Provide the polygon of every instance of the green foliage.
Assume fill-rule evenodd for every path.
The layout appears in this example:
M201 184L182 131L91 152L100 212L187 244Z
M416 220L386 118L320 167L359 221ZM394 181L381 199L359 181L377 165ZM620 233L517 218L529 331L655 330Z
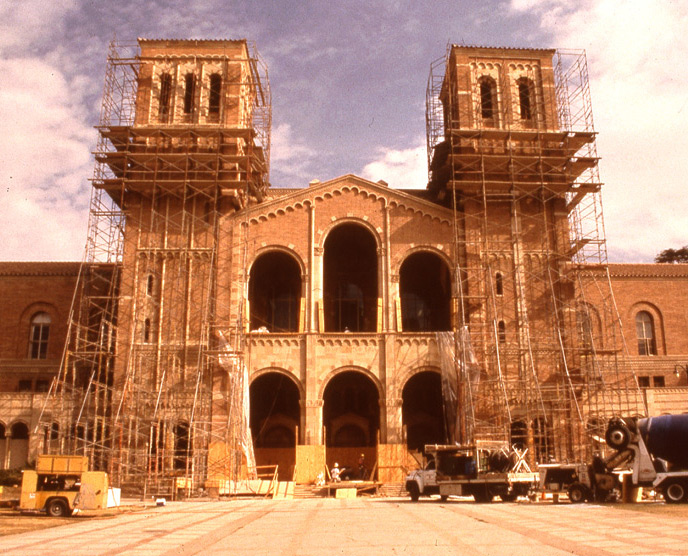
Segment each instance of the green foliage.
M20 485L22 480L22 475L21 470L15 469L9 470L0 470L0 485L5 486L11 486Z
M678 249L666 249L660 252L655 258L655 263L688 263L688 244Z

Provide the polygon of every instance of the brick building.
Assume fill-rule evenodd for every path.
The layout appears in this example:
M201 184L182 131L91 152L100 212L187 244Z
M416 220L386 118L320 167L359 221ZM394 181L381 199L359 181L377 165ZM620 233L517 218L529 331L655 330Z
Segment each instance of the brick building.
M5 437L5 465L18 462L8 431L18 419L37 430L30 453L40 450L83 451L124 485L147 490L181 476L193 489L239 477L254 454L257 464L279 464L280 475L305 482L334 461L353 466L362 453L381 480L398 480L400 466L425 443L498 438L529 448L532 462L581 458L595 448L593 438L610 414L685 411L688 343L683 299L688 271L683 265L608 265L601 224L600 184L583 55L549 50L452 46L442 63L432 67L428 89L428 185L403 191L350 175L291 189L269 187L270 90L259 57L246 41L140 40L133 50L112 45L94 183L89 270L81 278L68 342L66 326L78 265L72 265L71 283L58 276L21 278L21 287L2 275L2 302L13 320L4 322L1 383L8 392L27 385L23 366L43 349L41 327L50 326L50 344L66 345L64 366L55 359L46 375L58 378L42 416L5 411L21 394L7 394L0 418ZM18 287L26 288L27 304L14 304ZM32 263L24 267L49 272L54 263ZM60 285L44 290L46 278Z

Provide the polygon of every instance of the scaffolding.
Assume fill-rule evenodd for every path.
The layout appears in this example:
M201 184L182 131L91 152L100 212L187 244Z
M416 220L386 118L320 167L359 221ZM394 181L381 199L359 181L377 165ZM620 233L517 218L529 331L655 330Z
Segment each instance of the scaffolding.
M225 237L222 216L261 201L269 184L271 105L267 68L253 45L243 41L150 41L141 39L134 44L112 42L109 52L94 169L87 250L72 314L65 358L42 415L41 426L59 431L46 450L89 455L93 468L109 471L112 483L136 493L194 492L211 485L226 489L226 483L250 472L255 465L247 435L247 376L243 355L243 308L230 307L230 293L218 290L218 259L240 265L236 254L246 250L247 237Z
M477 388L459 360L459 404L465 409L456 436L458 441L495 436L530 449L530 458L536 462L578 460L602 449L605 423L614 414L644 414L643 398L633 371L620 363L625 347L608 274L596 144L585 55L584 51L499 49L449 45L446 55L431 64L426 100L426 120L429 190L454 212L455 329L469 334L455 334L456 354L472 348L482 368Z

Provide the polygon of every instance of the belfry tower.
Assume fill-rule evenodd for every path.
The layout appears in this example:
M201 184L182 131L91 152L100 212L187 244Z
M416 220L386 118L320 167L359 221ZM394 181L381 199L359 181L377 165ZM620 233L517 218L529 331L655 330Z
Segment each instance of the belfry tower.
M584 427L597 427L609 413L639 406L632 375L622 377L615 360L620 331L608 283L590 284L585 268L606 268L607 259L603 231L598 164L584 52L527 49L451 46L446 57L433 64L428 86L427 119L429 190L454 212L453 239L459 300L457 326L465 328L480 365L480 375L463 380L464 438L484 436L508 423L511 441L529 447L538 461L571 458L586 442ZM604 291L597 311L585 300L591 289Z
M62 392L63 418L77 425L66 428L65 447L81 448L112 475L113 482L142 491L170 484L171 477L184 476L183 488L198 488L207 477L241 465L241 456L234 450L237 419L229 419L234 395L241 397L241 386L220 369L219 354L226 358L225 364L241 369L241 323L229 324L229 309L220 302L217 289L219 248L218 233L221 216L262 200L269 183L270 94L266 68L251 45L244 40L139 40L137 45L113 44L109 56L93 187L89 243L89 268L72 327L71 340L59 387ZM112 275L98 281L95 262L112 263ZM223 470L209 470L209 450L221 454L212 461ZM86 389L86 396L66 395L72 389ZM212 389L216 381L223 381L223 388Z

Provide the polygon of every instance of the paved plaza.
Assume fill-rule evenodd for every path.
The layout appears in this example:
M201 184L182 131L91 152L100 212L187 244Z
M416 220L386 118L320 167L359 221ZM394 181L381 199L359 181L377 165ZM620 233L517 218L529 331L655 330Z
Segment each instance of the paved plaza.
M455 554L508 556L513 555L679 555L688 553L688 529L682 516L663 513L632 511L616 506L581 505L541 503L506 503L478 504L466 501L447 501L429 500L413 503L406 499L384 498L360 498L356 499L247 500L179 502L132 513L124 513L110 519L76 518L68 525L31 532L0 537L0 554L25 556L46 554L87 555L185 555L206 554L305 556L342 555L362 556Z

